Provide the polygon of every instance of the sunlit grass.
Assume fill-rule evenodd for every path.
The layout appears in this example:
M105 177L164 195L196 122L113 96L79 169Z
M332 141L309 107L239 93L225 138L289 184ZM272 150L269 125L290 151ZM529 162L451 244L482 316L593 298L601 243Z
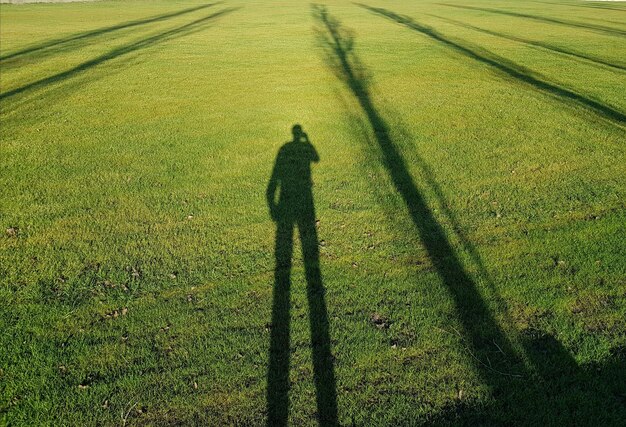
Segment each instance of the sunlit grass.
M309 3L296 1L229 1L204 7L197 1L138 1L1 6L0 13L0 300L0 420L11 425L75 425L264 424L274 279L274 226L266 205L265 191L279 146L289 140L292 125L300 123L321 156L313 171L321 266L335 372L339 423L348 425L465 424L620 424L625 415L626 284L625 199L626 30L624 5L603 3L504 1L429 2L373 1L359 4L337 0L326 3L327 10L353 44L348 63L359 68L358 81L389 140L429 211L426 219L394 179L380 127L319 37L329 31ZM291 288L290 421L295 425L317 423L304 264L297 238ZM458 300L440 268L457 264L485 311ZM430 218L438 224L434 236L445 244L448 261L433 260L418 225Z

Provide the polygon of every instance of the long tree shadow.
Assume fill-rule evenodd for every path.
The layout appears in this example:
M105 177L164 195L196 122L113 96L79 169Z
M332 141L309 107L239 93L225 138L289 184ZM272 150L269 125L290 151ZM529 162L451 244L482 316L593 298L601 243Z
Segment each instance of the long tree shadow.
M388 125L378 111L372 101L365 69L353 51L354 41L352 36L342 28L337 20L330 16L324 6L314 6L315 17L323 25L323 30L319 31L319 36L322 46L326 49L328 62L335 74L346 84L362 109L373 132L384 166L392 181L395 189L403 199L409 215L438 274L454 299L458 315L469 343L470 350L480 363L481 371L487 379L492 378L488 372L513 378L520 377L523 371L523 364L516 357L511 344L488 309L471 277L465 270L442 227L434 217L413 179L403 157L392 139ZM491 358L489 363L485 363L486 355L494 353L496 347L501 349L499 358Z
M487 65L504 74L558 99L587 107L606 119L622 124L626 121L626 115L620 111L599 101L595 100L571 90L550 82L544 77L526 68L482 48L448 38L432 28L421 24L406 16L400 15L386 9L373 7L362 4L356 4L375 14L385 17L427 36L462 54L483 64Z
M312 190L311 163L319 162L319 156L300 125L293 125L293 140L283 145L278 153L268 185L266 195L271 217L276 223L275 258L275 278L273 296L269 364L267 375L267 426L283 426L288 424L290 349L290 294L294 228L298 228L302 248L306 279L314 378L316 392L317 410L320 425L337 425L336 385L330 339L328 315L320 266L315 210ZM276 191L280 194L276 202Z
M490 387L494 401L490 407L468 405L457 401L424 422L435 425L452 423L462 425L500 425L516 418L520 425L592 425L598 422L603 425L618 425L624 418L625 412L623 403L626 396L623 385L614 379L617 374L623 374L624 367L619 367L625 352L618 352L608 363L595 367L581 369L567 350L551 335L533 327L526 329L514 341L520 345L521 357L516 351L513 342L499 325L487 307L474 281L465 270L443 229L437 222L411 176L403 156L392 139L389 127L373 103L367 71L354 52L354 37L320 6L314 6L314 13L323 28L318 35L327 55L327 62L337 77L343 81L358 102L367 120L366 126L372 129L378 150L395 189L401 197L438 274L452 296L462 328L461 339L467 343L467 348L483 381ZM441 204L446 205L441 191L427 165L419 161L427 185L431 186ZM468 240L461 233L460 240L482 273L485 269L479 256ZM445 211L454 228L459 226L452 212ZM500 299L494 287L495 298Z
M568 3L561 3L551 2L536 0L529 0L534 3L545 4L565 7L570 8L574 7L579 8L592 8L609 10L616 11L626 11L623 9L619 9L607 7L596 7L590 4L586 5L582 4ZM624 26L626 23L595 17L588 16L584 16L584 18L595 21L608 23L620 26Z
M459 5L440 3L440 5L457 8L470 10L474 10L496 14L524 18L546 23L558 24L575 28L581 28L615 36L626 36L626 31L613 28L585 23L553 18L534 15L497 9L491 8L484 8L473 6Z
M38 53L38 59L62 51L76 48L77 42L88 42L93 38L102 35L109 35L114 32L126 29L166 20L217 5L219 3L211 3L185 9L138 20L129 21L111 26L71 35L66 37L56 39L25 48L6 55L0 56L0 62L4 62L3 67L6 67L9 59L16 59L30 54Z
M568 2L564 3L554 2L550 2L538 0L530 0L534 3L553 5L571 8L573 7L580 8L591 8L608 10L615 11L619 11L624 12L626 9L616 8L611 7L607 5L594 4L590 2L587 4L579 4ZM619 24L624 24L620 22L620 23L612 21L604 21Z
M591 8L609 10L611 11L626 12L626 9L617 7L611 7L607 5L591 4L574 4L568 3L567 6L572 6L584 8ZM556 3L551 3L554 4L558 4Z
M184 36L203 29L207 23L238 9L236 8L228 8L207 16L192 21L188 23L117 48L90 60L84 62L69 69L16 88L0 94L0 100L6 99L33 90L45 87L71 78L85 71L114 59L152 46L162 42Z
M626 71L626 66L609 62L603 59L599 58L583 53L553 45L543 42L530 40L515 36L497 32L495 31L479 27L463 22L432 14L429 15L446 22L459 26L494 36L537 47L584 60L608 67L623 71Z
M592 8L608 10L625 12L626 9L611 7L608 5L603 5L590 3L586 4L579 4L568 2L567 3L551 2L535 0L531 0L535 3L547 4L554 5L569 7L588 8Z

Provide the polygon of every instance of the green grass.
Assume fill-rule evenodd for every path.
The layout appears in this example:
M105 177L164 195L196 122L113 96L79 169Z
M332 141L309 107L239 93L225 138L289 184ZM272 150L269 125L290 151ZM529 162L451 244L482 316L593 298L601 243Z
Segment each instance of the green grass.
M305 425L336 421L343 425L620 425L626 417L626 131L626 8L623 4L567 1L367 1L362 4L336 0L318 6L294 0L258 1L235 0L209 5L195 1L134 1L0 6L0 425L261 425L274 410L275 422ZM275 228L266 203L266 190L279 148L291 138L291 127L301 123L321 158L312 168L316 236L295 241L293 267L275 272ZM292 278L290 293L279 286L286 274Z

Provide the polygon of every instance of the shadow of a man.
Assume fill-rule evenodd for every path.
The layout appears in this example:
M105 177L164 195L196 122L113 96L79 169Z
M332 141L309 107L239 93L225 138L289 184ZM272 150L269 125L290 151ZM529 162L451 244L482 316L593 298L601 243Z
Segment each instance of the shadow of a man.
M278 153L267 189L266 195L271 217L277 224L275 247L275 278L273 298L267 394L268 426L287 425L289 404L290 324L290 278L293 250L293 236L295 225L299 229L307 286L310 328L318 417L321 425L337 425L337 414L335 380L330 344L329 323L320 268L318 243L312 187L311 164L320 160L318 154L299 124L292 127L293 140L283 145ZM275 196L279 189L278 202Z

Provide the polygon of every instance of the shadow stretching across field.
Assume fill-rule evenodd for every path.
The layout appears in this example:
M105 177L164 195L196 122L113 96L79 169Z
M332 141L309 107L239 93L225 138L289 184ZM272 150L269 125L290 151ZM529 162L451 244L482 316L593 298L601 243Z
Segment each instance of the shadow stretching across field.
M555 24L594 31L597 32L614 36L626 36L626 31L604 26L553 18L527 14L523 13L490 8L482 8L474 6L458 5L443 3L438 4L449 7L471 10L475 10L485 12L534 20L541 22Z
M575 4L577 5L568 4L568 5L585 8L591 8L609 10L611 11L626 12L626 9L618 7L611 7L607 5L593 4Z
M354 35L329 14L325 6L313 5L314 16L320 27L317 32L319 41L325 52L328 65L333 72L346 86L359 105L364 116L362 128L371 128L374 139L368 148L378 153L395 190L403 200L410 218L435 269L453 300L462 329L460 337L467 349L481 378L489 387L493 401L486 406L476 406L457 400L423 423L431 425L449 424L468 425L502 425L515 418L523 425L565 425L579 423L583 425L597 421L606 425L617 425L623 419L624 411L622 404L626 397L617 377L624 369L619 367L626 355L618 352L604 365L582 369L560 342L551 335L538 329L528 328L519 338L510 324L518 348L499 324L487 306L474 280L466 270L442 227L432 213L411 174L404 158L392 137L391 129L373 102L369 73L354 51ZM417 155L419 165L441 204L447 207L444 211L456 230L459 226L429 168ZM462 233L460 239L481 273L486 275L486 270L478 254ZM495 287L491 284L496 299L500 300ZM413 425L421 420L412 420Z
M162 42L185 36L204 29L208 23L220 17L230 13L239 8L227 8L213 14L200 18L178 27L139 40L134 42L114 49L93 59L84 62L67 70L0 94L0 100L6 99L32 90L41 88L64 81L92 68L114 59L155 45Z
M205 4L165 14L154 16L140 20L136 20L97 29L49 41L14 52L6 55L0 56L0 62L5 62L10 59L14 59L37 52L40 56L36 59L41 59L42 56L56 53L73 49L77 46L75 42L88 42L95 37L130 28L167 20L210 7L217 5L218 3ZM3 67L9 65L5 63Z
M337 425L336 387L329 331L329 321L321 273L315 211L312 189L311 164L319 161L319 156L300 125L293 125L293 140L283 145L279 150L268 185L266 195L271 217L276 223L275 258L275 278L273 294L269 363L267 378L267 426L288 426L289 398L290 340L290 291L294 227L298 229L301 243L307 286L306 292L309 306L309 318L318 419L321 425ZM279 189L278 202L275 194Z
M599 65L608 67L623 71L626 71L626 66L609 62L603 59L592 56L584 53L578 52L549 44L543 42L530 40L515 36L501 33L491 30L475 26L467 23L444 17L432 14L428 14L428 15L449 23L493 36L502 38L548 50L598 64Z
M551 2L536 0L530 0L534 3L547 4L551 5L555 5L567 7L590 8L601 9L615 11L626 12L626 9L621 8L617 7L612 7L608 5L603 5L595 3L587 2L587 4L581 4L583 3L578 4L570 2L564 3L555 2Z
M587 4L579 4L567 2L568 3L562 3L546 1L535 0L531 0L533 3L548 4L555 6L574 7L579 7L595 9L614 10L620 12L626 12L626 9L622 9L603 5L595 3L588 2Z
M356 4L375 14L385 17L433 39L476 61L489 66L513 78L518 81L529 85L540 91L566 101L575 103L591 109L604 118L623 124L626 120L626 115L620 111L603 103L548 81L542 76L530 70L478 46L474 46L459 40L455 41L443 35L433 28L421 24L406 16L400 15L382 8L377 8L361 4Z
M464 268L441 225L437 221L409 172L407 164L392 138L389 127L372 102L366 70L353 50L354 38L330 15L325 7L315 5L314 10L315 17L324 29L318 31L319 40L326 52L328 64L338 78L344 82L358 102L373 132L385 168L396 190L403 200L409 215L438 274L454 299L458 314L472 349L485 349L484 330L493 334L492 338L508 357L513 355L512 347L508 339L497 324L479 293L474 282ZM484 365L485 368L506 376L518 377L520 373L511 373L509 368L513 366L519 370L520 363L503 359L499 361L491 360L491 366ZM441 190L435 186L438 197L443 198Z
M534 3L552 5L562 6L567 7L590 8L602 9L622 12L626 11L625 9L612 8L608 7L602 7L601 5L595 6L591 4L586 4L564 3L560 3L550 2L535 0L529 0ZM621 22L609 20L601 18L595 17L584 16L584 18L596 21L623 26L626 24L625 22Z

